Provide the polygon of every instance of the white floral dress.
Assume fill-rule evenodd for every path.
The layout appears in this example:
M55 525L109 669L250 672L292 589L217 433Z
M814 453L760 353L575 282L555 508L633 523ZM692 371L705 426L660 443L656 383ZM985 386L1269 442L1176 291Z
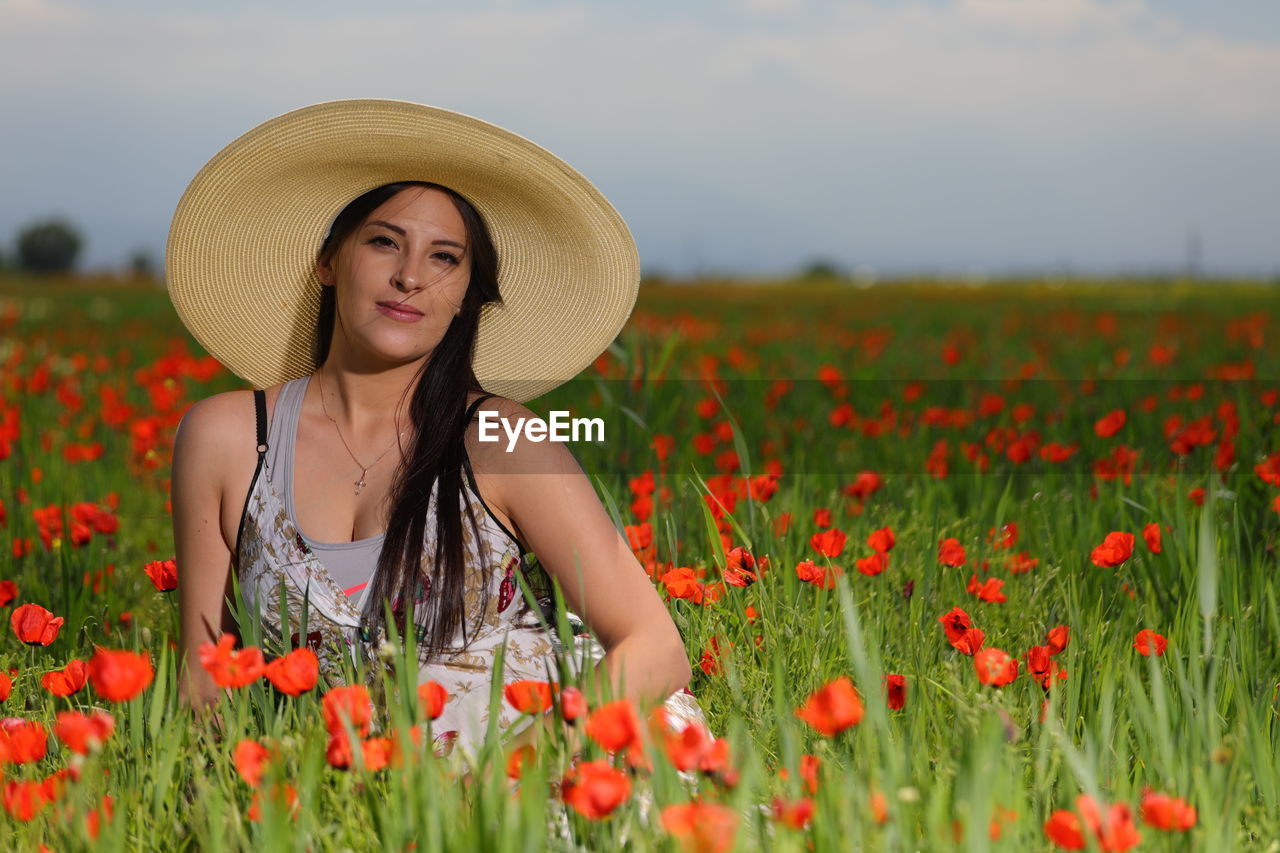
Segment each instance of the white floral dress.
M265 636L284 649L305 644L317 653L323 676L330 686L346 683L345 664L363 661L373 689L381 666L376 657L376 639L367 635L365 613L373 613L372 582L364 586L353 600L341 589L304 540L270 476L263 476L267 431L263 392L254 392L258 409L259 463L246 498L237 545L237 575L247 612L260 612ZM491 690L498 650L504 646L502 683L524 680L557 681L557 637L543 627L538 610L525 606L516 575L529 569L516 539L486 510L480 513L461 494L463 553L468 572L464 592L466 606L486 608L477 623L472 609L466 616L470 640L464 651L420 663L418 682L436 681L449 692L443 714L432 724L439 750L460 748L473 752L483 740L488 728ZM682 690L667 700L666 707L673 724L705 720L692 694ZM576 676L583 663L598 660L604 651L589 635L581 634L564 660ZM424 554L434 552L436 491L433 487L426 519ZM521 716L509 703L499 702L499 728L507 728ZM281 631L281 583L291 635L286 645ZM305 601L307 637L299 641ZM468 512L475 518L478 539L467 520ZM420 583L419 602L427 592Z

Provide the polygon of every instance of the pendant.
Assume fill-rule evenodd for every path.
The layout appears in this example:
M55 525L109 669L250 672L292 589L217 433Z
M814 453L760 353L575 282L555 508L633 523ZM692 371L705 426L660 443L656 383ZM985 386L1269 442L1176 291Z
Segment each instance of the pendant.
M361 489L367 485L364 479L365 471L362 471L361 478L354 482L355 488L355 495L359 495L361 493Z

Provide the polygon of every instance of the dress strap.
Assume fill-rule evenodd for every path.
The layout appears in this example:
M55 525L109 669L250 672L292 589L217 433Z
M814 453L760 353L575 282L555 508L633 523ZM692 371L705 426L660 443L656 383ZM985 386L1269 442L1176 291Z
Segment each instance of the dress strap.
M257 439L257 450L260 462L268 450L267 439L267 415L265 397L265 392L260 389L253 390L255 404Z
M251 497L262 470L268 449L267 438L267 416L265 396L265 392L259 388L253 391L255 406L257 445L257 463L246 494L237 531L236 548L233 558L238 567L241 540L244 526L249 509Z

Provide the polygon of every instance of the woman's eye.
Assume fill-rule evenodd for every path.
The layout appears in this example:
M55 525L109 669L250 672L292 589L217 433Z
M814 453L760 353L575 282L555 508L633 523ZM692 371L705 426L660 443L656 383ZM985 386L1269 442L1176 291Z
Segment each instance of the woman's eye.
M451 253L442 251L434 254L435 257L444 261L452 265L456 265L461 262L458 257Z
M385 235L376 235L370 239L370 243L375 245L395 247L395 242Z

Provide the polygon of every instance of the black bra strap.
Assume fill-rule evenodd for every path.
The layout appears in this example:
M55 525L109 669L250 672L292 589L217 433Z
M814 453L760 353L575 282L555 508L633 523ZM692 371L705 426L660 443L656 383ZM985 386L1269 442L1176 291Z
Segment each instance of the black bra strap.
M264 456L268 449L267 442L267 415L265 393L262 389L254 389L254 394L256 415L257 449L260 459Z
M465 413L464 422L468 424L480 405L486 400L497 396L496 394L486 393L474 401L468 408Z
M243 531L249 508L249 501L263 468L268 449L267 440L267 414L264 390L256 389L253 391L256 411L257 451L258 460L246 494L237 531L235 552L232 556L234 563L238 566L241 543Z

